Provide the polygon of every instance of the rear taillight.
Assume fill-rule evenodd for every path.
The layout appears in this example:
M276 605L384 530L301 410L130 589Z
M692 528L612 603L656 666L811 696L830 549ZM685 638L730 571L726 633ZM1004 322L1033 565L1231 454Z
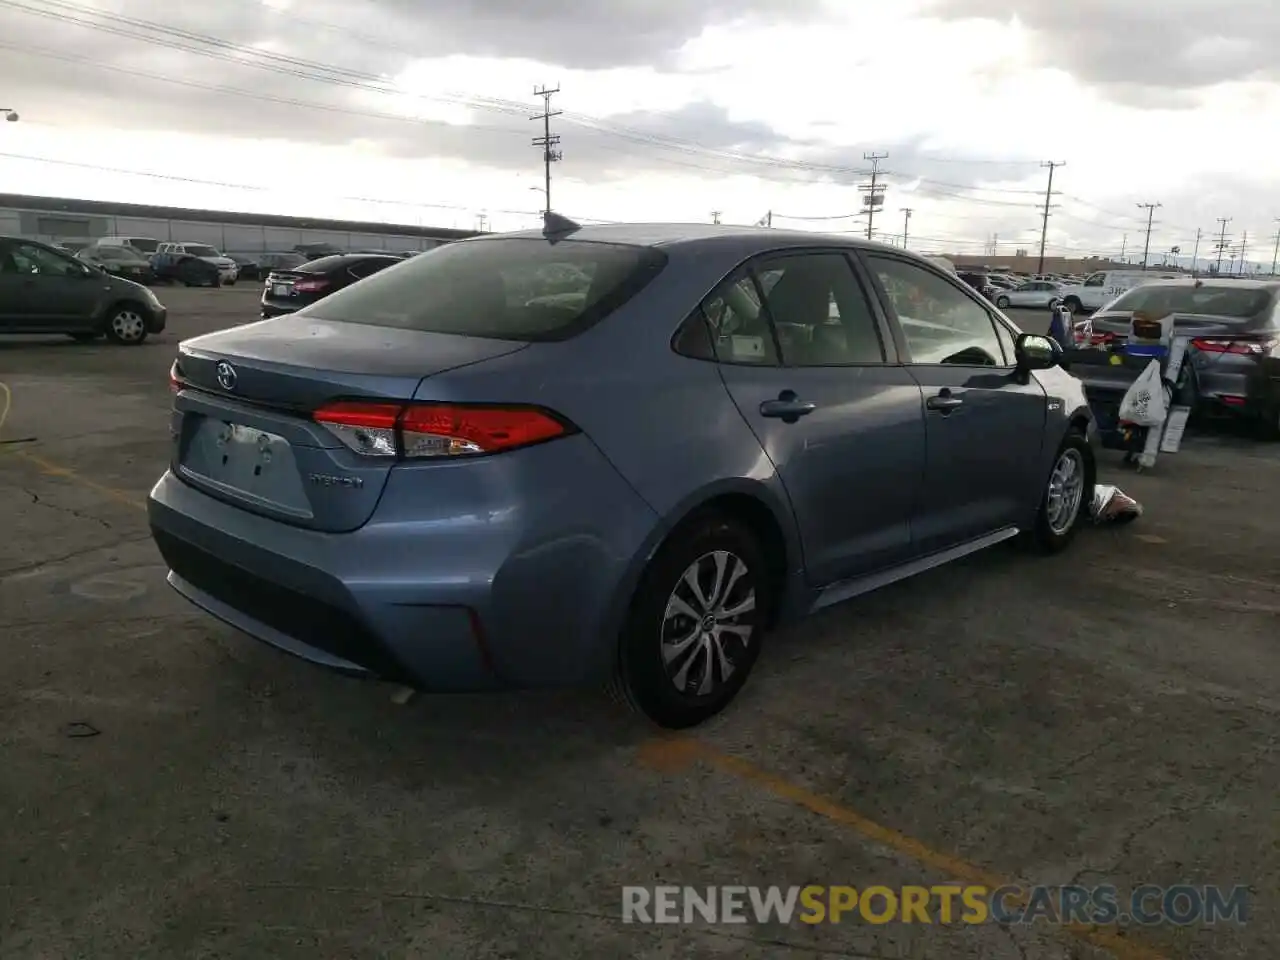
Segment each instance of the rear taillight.
M295 281L294 286L294 290L301 293L316 292L323 290L330 285L330 280L326 278L317 278L315 279L304 279Z
M184 382L181 375L181 371L177 360L175 360L171 366L169 373L169 384L172 392L177 393L184 387Z
M1274 340L1240 340L1229 338L1196 338L1191 341L1192 346L1199 351L1207 353L1259 356L1267 354L1275 347L1278 341Z
M365 456L409 458L413 459L483 455L520 448L572 433L576 429L556 415L536 407L491 405L477 406L440 403L393 404L361 401L337 401L314 412L314 418L351 450Z

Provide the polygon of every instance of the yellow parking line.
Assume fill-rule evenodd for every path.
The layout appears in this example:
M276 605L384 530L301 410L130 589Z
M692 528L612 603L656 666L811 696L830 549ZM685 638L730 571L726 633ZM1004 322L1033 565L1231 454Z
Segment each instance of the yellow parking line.
M12 455L38 466L46 475L64 478L116 502L141 510L146 510L145 502L137 496L115 488L108 487L90 479L69 468L60 465L24 450L13 450ZM0 431L2 431L11 409L13 400L12 390L4 382L0 380Z
M720 752L697 740L683 737L663 737L642 744L637 757L642 764L659 770L674 771L700 760L710 767L761 788L766 792L826 819L850 828L863 836L944 874L946 878L995 889L1016 884L983 868L932 848L919 840L880 824L835 801L817 794L738 757ZM1062 927L1065 932L1109 952L1118 960L1165 960L1164 955L1131 940L1115 931L1076 924Z

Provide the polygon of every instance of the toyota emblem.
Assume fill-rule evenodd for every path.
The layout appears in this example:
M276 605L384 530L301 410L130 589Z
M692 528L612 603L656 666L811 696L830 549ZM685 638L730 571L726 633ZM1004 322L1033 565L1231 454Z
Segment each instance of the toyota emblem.
M216 369L216 378L219 385L224 389L229 391L234 389L237 381L237 374L235 368L225 361L217 362Z

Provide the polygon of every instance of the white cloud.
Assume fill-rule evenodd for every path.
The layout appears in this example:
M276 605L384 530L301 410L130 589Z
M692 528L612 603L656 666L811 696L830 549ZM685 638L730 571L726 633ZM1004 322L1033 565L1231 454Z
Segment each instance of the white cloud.
M1019 20L930 19L918 3L854 6L823 21L767 26L751 21L705 26L658 65L587 70L522 58L458 54L389 66L388 84L401 95L312 83L311 100L447 125L462 137L504 125L511 145L503 164L389 152L382 127L362 131L354 119L345 144L309 142L324 118L302 109L274 140L137 129L148 110L142 101L119 103L130 129L114 129L110 114L62 121L53 102L21 124L0 126L0 151L170 174L166 180L0 157L0 177L7 191L470 226L481 211L497 229L529 226L542 202L539 152L528 141L540 132L530 119L542 106L531 94L537 83L561 84L554 108L615 124L713 105L724 112L724 130L694 128L633 138L598 135L586 161L583 128L556 121L566 159L554 169L553 204L571 215L607 220L706 220L718 209L726 222L751 223L773 209L777 226L854 230L863 220L786 220L784 216L829 217L857 210L861 197L852 185L806 182L805 171L779 164L750 164L731 159L733 131L772 128L780 155L861 168L863 150L896 144L883 167L893 175L879 224L888 235L902 231L902 207L912 207L911 231L923 248L979 251L995 233L1008 247L1038 244L1044 176L1039 159L1067 160L1056 172L1050 248L1110 253L1140 245L1140 201L1163 202L1152 249L1191 245L1197 227L1212 228L1214 216L1234 216L1232 233L1268 234L1280 209L1274 158L1280 119L1280 86L1252 78L1191 91L1193 107L1126 107L1043 56L1044 44ZM1205 38L1186 57L1217 57L1236 40ZM270 75L245 69L236 86L272 93ZM611 157L628 163L626 176L604 177ZM246 191L195 182L202 179L258 187ZM264 50L288 49L270 36L253 44Z

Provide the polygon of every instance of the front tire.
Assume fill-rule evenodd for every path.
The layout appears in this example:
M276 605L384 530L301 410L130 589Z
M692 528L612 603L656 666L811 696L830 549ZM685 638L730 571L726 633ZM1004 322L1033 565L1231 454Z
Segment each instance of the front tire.
M642 577L621 634L616 682L629 704L666 729L684 729L701 724L724 709L743 687L758 657L774 596L769 568L758 541L750 531L731 519L713 515L699 518L674 535L657 553Z
M1096 466L1092 450L1085 437L1078 432L1072 431L1063 441L1056 454L1045 485L1033 532L1034 543L1040 552L1048 554L1058 553L1066 548L1074 538L1090 509L1096 476Z
M147 333L145 317L139 308L129 303L112 308L108 316L105 330L107 338L115 344L133 346L139 345L147 339Z
M1083 304L1077 297L1067 297L1062 303L1073 316L1083 311Z
M1010 299L1006 296L999 296L996 300L996 306L1001 309L1007 309L1010 305Z

